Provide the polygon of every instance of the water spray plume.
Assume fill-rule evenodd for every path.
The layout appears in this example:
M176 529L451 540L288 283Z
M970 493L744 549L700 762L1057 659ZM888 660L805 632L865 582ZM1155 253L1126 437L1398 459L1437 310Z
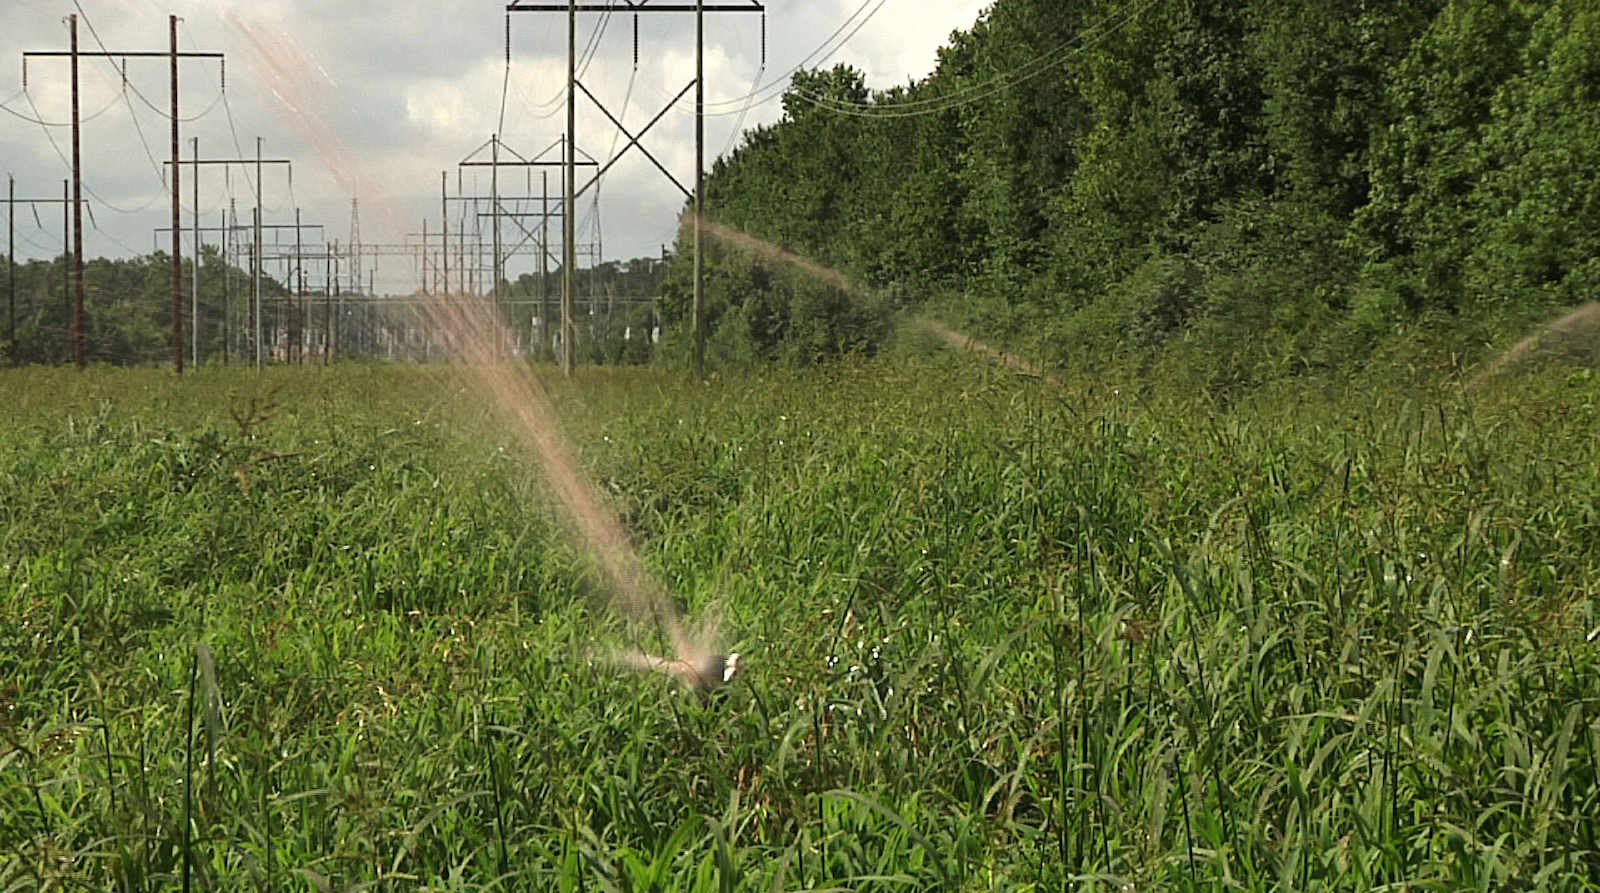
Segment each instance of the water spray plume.
M853 294L863 294L869 291L867 287L841 272L798 254L790 250L709 219L703 219L702 229L705 233L723 243L790 265L815 278Z
M970 350L1011 368L1043 378L1053 384L1061 384L1060 379L1052 373L1042 369L1035 364L952 329L936 321L923 317L913 317L909 322L910 326L954 348Z
M853 294L868 294L869 287L841 272L775 244L708 219L702 224L702 230L720 242L793 267L821 281ZM911 317L907 322L911 328L920 331L953 348L972 351L1016 370L1041 377L1054 384L1062 383L1055 375L1026 360L991 346L969 335L956 331L941 323L924 317Z
M1540 360L1565 359L1593 365L1600 359L1600 302L1592 302L1569 312L1520 341L1471 379L1467 386L1468 391L1509 369Z
M674 650L674 659L620 652L613 654L616 664L669 674L697 691L706 692L732 679L743 667L738 655L723 655L713 648L714 627L699 635L687 634L681 613L633 548L619 519L585 476L568 441L563 437L546 387L526 364L502 359L511 334L489 301L465 295L420 294L415 312L420 323L444 335L454 362L447 367L458 382L484 398L516 442L529 446L575 535L602 573L608 604L629 620L655 623ZM229 20L245 37L246 60L267 84L292 126L316 151L338 183L355 193L374 197L381 224L393 233L404 233L404 223L391 205L383 201L385 190L375 187L326 122L335 116L324 113L333 103L332 84L325 71L287 36L253 27L233 16ZM415 269L419 293L423 270Z

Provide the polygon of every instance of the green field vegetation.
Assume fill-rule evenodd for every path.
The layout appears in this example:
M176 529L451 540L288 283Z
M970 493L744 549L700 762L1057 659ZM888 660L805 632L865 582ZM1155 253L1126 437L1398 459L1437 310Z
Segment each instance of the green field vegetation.
M715 611L751 669L709 706L675 693L664 679L605 671L584 659L597 644L654 643L604 612L593 568L554 514L528 450L499 431L479 398L426 367L204 371L178 380L157 370L5 371L0 472L0 889L1038 890L1600 889L1600 561L1600 452L1594 435L1600 384L1585 373L1541 372L1481 389L1363 384L1266 388L1230 401L1110 373L1057 385L949 355L872 360L700 385L654 370L597 370L547 382L569 435L661 578L696 616Z

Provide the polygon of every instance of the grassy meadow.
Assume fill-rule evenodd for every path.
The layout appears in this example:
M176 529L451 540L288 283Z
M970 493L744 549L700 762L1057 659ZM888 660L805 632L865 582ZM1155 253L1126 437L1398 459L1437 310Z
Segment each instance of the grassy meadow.
M1159 890L1600 890L1600 377L1551 370L1496 382L1470 394L1448 385L1283 386L1230 401L1116 375L1056 384L951 354L846 363L804 373L692 383L656 370L586 370L571 383L541 371L584 466L626 522L646 561L695 618L715 616L750 669L707 705L659 677L617 673L587 659L605 646L661 643L609 614L593 565L555 510L529 450L443 368L362 366L267 371L0 370L0 890Z

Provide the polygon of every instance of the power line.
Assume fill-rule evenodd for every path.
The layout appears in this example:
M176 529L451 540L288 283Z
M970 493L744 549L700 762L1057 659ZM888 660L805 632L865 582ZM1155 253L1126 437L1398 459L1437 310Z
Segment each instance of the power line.
M562 110L562 103L565 97L565 86L558 88L549 99L536 103L522 91L519 83L517 91L525 106L532 110L534 119L547 119ZM589 64L593 61L611 13L609 7L597 22L586 41L584 52L580 55L577 67L579 78L586 74ZM615 6L615 0L609 0L611 7ZM549 111L539 111L548 107Z
M47 121L40 118L35 118L10 108L6 104L26 95L26 87L24 89L0 104L0 109L26 121L48 127L63 128L72 126L70 121L60 122ZM108 101L106 105L91 115L80 117L80 125L96 119L108 111L118 103L122 97L120 93ZM34 112L38 113L37 107Z
M219 72L220 90L231 137L238 157L244 158L245 154L239 139L226 88L226 72L225 60ZM257 194L256 185L247 176L244 180L257 205L261 205L261 197Z
M108 48L100 38L92 22L84 11L79 0L74 0L74 4L93 38L103 53L107 53L106 61L119 71L123 87L122 96L126 100L132 122L144 151L164 189L167 184L162 172L160 164L156 161L143 132L131 100L128 96L129 89L138 90L128 81L125 59L120 69L110 61Z
M1080 32L1057 48L980 84L970 85L940 96L887 104L865 103L819 95L799 88L791 89L794 94L820 108L849 116L869 118L904 118L939 113L961 107L987 98L1057 67L1084 52L1131 22L1157 4L1160 0L1146 0L1143 4L1118 20L1098 28ZM1130 2L1122 8L1127 10L1135 4Z
M754 105L763 105L779 97L788 87L789 80L793 74L809 66L820 65L835 54L879 12L888 0L863 0L860 6L814 49L794 65L765 84L753 88L744 95L705 102L706 116L745 115ZM856 26L831 48L827 49L853 22ZM709 111L713 107L730 107L742 104L743 108L730 108L724 111ZM684 114L689 114L688 110L677 109L677 102L673 107ZM665 92L657 90L658 95L665 97ZM865 18L855 21L865 12Z
M123 208L108 201L85 182L81 186L89 195L111 210L118 213L136 213L146 210L162 197L159 193L140 207L134 208ZM43 131L56 154L70 174L72 170L72 164L60 147L49 127L42 127ZM40 113L29 92L24 90L24 94L28 99L29 103L36 115Z

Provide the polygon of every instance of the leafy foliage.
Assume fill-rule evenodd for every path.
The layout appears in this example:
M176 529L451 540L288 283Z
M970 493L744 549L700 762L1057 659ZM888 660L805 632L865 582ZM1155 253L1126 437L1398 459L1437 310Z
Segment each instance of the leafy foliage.
M1225 387L1303 370L1345 367L1424 328L1470 360L1535 320L1592 298L1600 278L1597 71L1597 0L1438 0L1307 4L1283 0L1170 2L997 0L970 30L953 33L933 73L919 81L874 91L849 67L797 73L778 123L757 129L711 172L706 192L714 219L830 266L901 304L927 301L991 338L1030 340L1033 350L1059 362L1103 350L1201 362L1203 376ZM737 275L710 289L712 305L740 305ZM1213 376L1218 356L1232 372Z

